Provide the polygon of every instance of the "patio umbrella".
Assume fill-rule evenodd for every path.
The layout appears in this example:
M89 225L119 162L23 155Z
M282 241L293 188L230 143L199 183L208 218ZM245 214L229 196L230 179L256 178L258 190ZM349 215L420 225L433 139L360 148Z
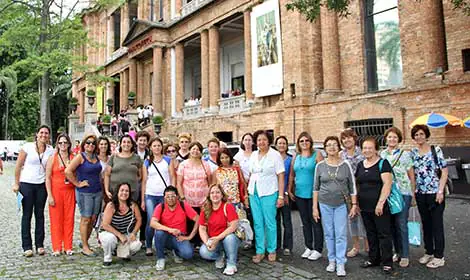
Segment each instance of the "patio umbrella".
M464 126L468 128L470 128L470 117L468 117L462 121L462 126Z
M424 125L426 125L432 128L439 128L444 127L449 124L449 125L456 126L461 125L461 120L458 118L451 115L439 113L437 113L431 112L433 113L423 115L414 120L410 125L410 127L412 127L419 124Z

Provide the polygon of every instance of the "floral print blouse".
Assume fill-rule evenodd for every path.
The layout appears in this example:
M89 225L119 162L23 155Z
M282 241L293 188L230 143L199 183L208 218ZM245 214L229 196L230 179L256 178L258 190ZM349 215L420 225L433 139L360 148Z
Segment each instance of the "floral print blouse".
M402 151L401 149L397 149L390 152L387 148L380 153L381 158L388 160L393 167L394 177L395 177L395 181L400 191L404 195L412 195L412 189L411 182L408 176L408 170L413 167L413 160L409 151Z
M241 184L240 180L244 180L243 179L240 169L236 167L224 168L226 167L220 167L215 171L217 181L222 187L224 191L227 196L227 201L234 204L239 203L244 199L244 194L241 188Z
M355 174L358 164L366 158L362 155L361 149L357 146L356 145L354 154L353 156L349 156L347 150L345 149L342 150L341 155L342 159L348 161L352 169L354 175Z
M444 157L443 153L440 147L435 146L435 148L438 160L438 163L435 162L431 151L421 156L419 152L418 148L412 148L411 154L414 164L415 175L416 181L416 193L423 194L437 194L439 187L439 179L436 172L438 168L442 169L448 167Z

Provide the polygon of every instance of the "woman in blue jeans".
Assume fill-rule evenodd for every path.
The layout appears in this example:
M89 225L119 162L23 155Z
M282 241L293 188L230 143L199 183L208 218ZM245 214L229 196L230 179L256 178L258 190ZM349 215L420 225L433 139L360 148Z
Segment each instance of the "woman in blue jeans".
M15 193L19 192L23 195L22 204L23 212L21 224L21 234L24 256L29 257L33 257L33 247L31 235L31 220L34 212L36 225L35 228L35 243L37 252L40 256L45 254L44 243L44 210L47 198L47 193L45 184L46 172L46 165L49 158L54 152L53 148L49 145L50 137L50 128L44 125L37 130L35 142L31 143L27 143L21 148L16 165L15 174L15 183L12 188Z
M216 268L225 268L223 272L226 275L232 275L237 272L237 268L238 248L241 241L234 233L238 226L238 216L234 206L227 202L227 198L223 191L222 185L214 184L209 188L209 194L200 214L199 234L203 243L199 252L200 256L204 259L211 260L215 260L215 264ZM224 261L225 254L227 259L225 267Z
M305 252L300 256L309 260L317 260L322 257L323 243L323 229L320 221L316 222L313 218L312 197L316 164L323 160L323 156L313 148L313 140L309 133L303 131L299 136L297 140L296 150L297 154L292 161L289 182L289 195L292 201L296 202L301 217L305 247Z
M350 197L352 204L349 213L349 217L354 217L358 211L357 202L357 194L354 175L348 162L341 159L339 154L340 148L340 142L337 136L328 136L324 142L324 146L328 155L326 159L317 164L315 172L315 178L313 204L313 217L316 222L320 222L320 210L322 214L321 220L323 226L328 255L329 265L325 268L329 272L333 272L336 270L337 276L346 276L345 266L346 260L348 221L347 197Z
M91 235L92 229L97 217L101 211L101 203L103 198L101 178L102 166L97 156L98 148L97 137L94 135L86 135L81 143L81 153L76 156L65 170L65 174L67 178L78 190L78 204L81 216L80 223L80 235L82 243L82 254L89 257L95 257L97 254L90 249L88 241Z
M384 134L387 144L387 149L383 150L380 155L382 159L387 159L392 166L396 184L402 194L405 204L404 209L399 213L392 216L392 233L395 252L393 259L394 262L399 262L400 267L409 267L409 250L408 227L408 215L410 206L414 200L415 184L415 178L413 165L413 161L409 152L399 148L399 144L401 143L403 138L402 133L397 127L391 127Z
M150 221L153 215L155 207L164 200L163 198L164 192L167 186L175 184L175 177L173 164L174 164L170 157L163 155L163 143L159 137L153 137L149 143L150 150L149 159L144 160L144 168L142 168L142 177L141 208L146 211L147 215L146 238L146 255L149 256L153 255L152 248L152 241L154 237L154 229L150 227Z

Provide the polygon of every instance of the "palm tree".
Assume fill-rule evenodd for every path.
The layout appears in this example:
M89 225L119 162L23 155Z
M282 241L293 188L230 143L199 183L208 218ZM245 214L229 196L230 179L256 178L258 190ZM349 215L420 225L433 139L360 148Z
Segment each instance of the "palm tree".
M400 38L400 34L397 22L391 21L379 23L375 25L376 34L379 34L379 45L377 51L377 56L385 61L388 65L390 67L389 72L389 82L393 85L400 85L402 80L401 75L401 55Z
M5 140L8 136L8 132L9 104L9 97L13 94L15 94L17 90L17 77L16 72L10 69L6 68L7 69L0 70L0 93L6 97L4 100L6 101L5 127L4 132L4 138Z

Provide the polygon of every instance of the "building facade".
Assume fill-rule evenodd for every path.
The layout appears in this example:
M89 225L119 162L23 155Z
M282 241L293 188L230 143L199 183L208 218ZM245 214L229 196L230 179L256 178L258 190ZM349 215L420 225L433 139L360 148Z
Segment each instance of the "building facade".
M109 9L90 9L84 12L82 18L91 43L79 50L86 58L85 64L95 66L94 73L114 78L113 82L99 84L88 78L93 72L86 74L74 71L73 95L79 99L78 118L84 123L87 109L85 98L87 89L99 89L98 111L104 110L104 99L113 98L115 112L128 107L127 93L136 92L136 104L152 104L156 112L164 116L162 135L171 137L183 131L192 133L196 139L204 142L214 135L227 142L238 141L244 133L262 129L271 129L275 135L286 135L292 143L301 131L309 131L315 140L320 141L329 135L338 135L343 128L352 127L362 136L373 135L379 137L391 124L403 130L405 145L412 145L409 124L420 115L431 112L448 113L463 119L470 114L470 18L454 8L449 0L403 1L383 0L352 0L348 17L344 18L322 8L319 19L310 24L300 13L286 10L287 0L134 0ZM470 146L470 131L464 127L449 127L432 130L432 141L437 144L452 147Z

